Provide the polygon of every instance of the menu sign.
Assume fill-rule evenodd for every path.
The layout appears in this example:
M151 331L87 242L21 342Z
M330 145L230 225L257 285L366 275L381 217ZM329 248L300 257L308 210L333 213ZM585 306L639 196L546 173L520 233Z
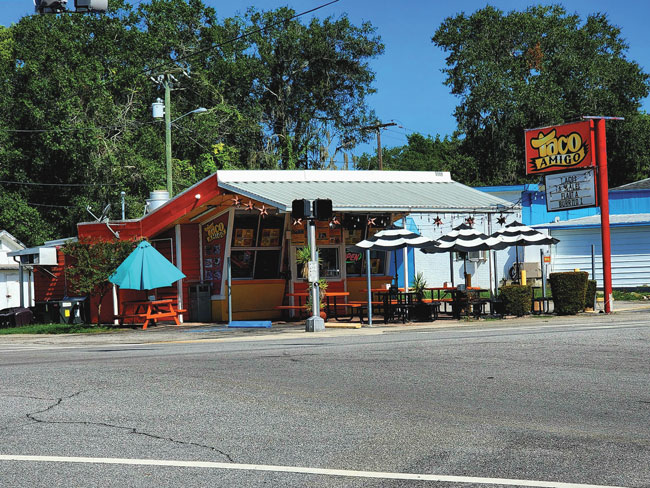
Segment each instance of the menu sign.
M553 174L545 176L546 198L547 211L558 211L597 206L595 178L595 173L593 169L584 170Z
M550 127L526 130L525 137L526 175L548 173L593 166L596 164L593 155L593 146L591 125L589 121L580 122Z
M224 214L203 225L202 230L203 264L203 281L211 284L212 292L213 295L221 295L224 268L226 240L227 235L228 213Z

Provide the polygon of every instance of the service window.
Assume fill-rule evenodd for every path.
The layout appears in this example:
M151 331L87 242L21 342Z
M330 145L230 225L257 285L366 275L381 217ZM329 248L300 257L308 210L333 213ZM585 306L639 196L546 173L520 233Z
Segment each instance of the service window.
M255 213L238 211L235 215L232 235L231 258L233 279L275 279L280 277L280 267L284 222L284 217L276 214L262 215Z
M327 279L341 278L341 264L339 251L339 247L324 247L318 246L318 255L320 264L319 269L319 277ZM296 262L296 266L297 276L301 279L306 280L305 264L303 264Z

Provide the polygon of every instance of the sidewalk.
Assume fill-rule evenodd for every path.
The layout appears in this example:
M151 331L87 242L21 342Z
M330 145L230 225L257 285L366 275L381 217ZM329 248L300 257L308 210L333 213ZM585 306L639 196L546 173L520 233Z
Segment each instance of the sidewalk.
M142 329L122 329L107 333L46 335L42 334L17 334L0 336L0 345L22 344L68 346L72 347L114 344L174 343L205 341L244 341L265 339L312 338L322 338L346 335L375 335L392 332L434 329L485 329L521 326L556 325L570 325L588 320L592 323L604 325L618 323L631 320L650 325L650 302L615 302L614 313L609 315L597 311L584 313L573 316L535 315L518 318L457 320L445 318L430 323L418 322L385 324L381 321L374 322L373 327L365 326L361 328L341 328L342 323L328 324L336 326L320 332L306 332L304 322L274 322L271 328L263 329L254 328L248 329L237 328L229 329L223 324L185 323L180 326L166 324Z

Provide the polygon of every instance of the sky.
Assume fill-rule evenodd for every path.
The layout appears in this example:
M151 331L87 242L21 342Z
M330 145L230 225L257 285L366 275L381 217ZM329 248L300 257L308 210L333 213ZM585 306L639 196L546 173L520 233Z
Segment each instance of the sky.
M382 147L406 145L406 135L417 132L426 135L451 135L456 127L453 111L459 101L444 84L445 53L430 41L437 28L446 18L462 12L469 14L489 4L505 12L524 9L531 4L563 4L569 13L578 13L583 19L589 14L597 12L606 13L611 23L621 28L623 37L629 46L627 57L640 65L645 72L650 72L650 51L648 40L648 20L650 16L650 3L646 0L576 0L561 2L556 1L476 0L341 0L304 17L305 22L313 15L321 18L332 16L337 18L346 13L355 26L367 20L375 27L385 46L385 53L369 62L376 74L375 87L378 92L369 97L368 103L383 123L394 122L399 125L383 129L381 136ZM219 18L229 17L243 12L253 3L258 9L268 10L287 5L297 12L305 12L326 3L330 0L202 0L215 9ZM7 26L24 16L33 14L33 0L0 0L0 25ZM356 147L352 154L376 151L376 141ZM644 99L643 109L650 113L650 99ZM134 5L148 0L130 0ZM73 8L74 0L68 0L69 8Z

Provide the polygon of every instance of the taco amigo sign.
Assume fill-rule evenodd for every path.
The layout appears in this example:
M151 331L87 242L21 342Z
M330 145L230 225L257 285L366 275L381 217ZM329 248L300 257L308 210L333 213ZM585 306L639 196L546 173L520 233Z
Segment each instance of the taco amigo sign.
M592 133L589 121L580 122L550 127L526 130L525 134L526 148L526 175L555 172L594 166L596 161L593 155Z

